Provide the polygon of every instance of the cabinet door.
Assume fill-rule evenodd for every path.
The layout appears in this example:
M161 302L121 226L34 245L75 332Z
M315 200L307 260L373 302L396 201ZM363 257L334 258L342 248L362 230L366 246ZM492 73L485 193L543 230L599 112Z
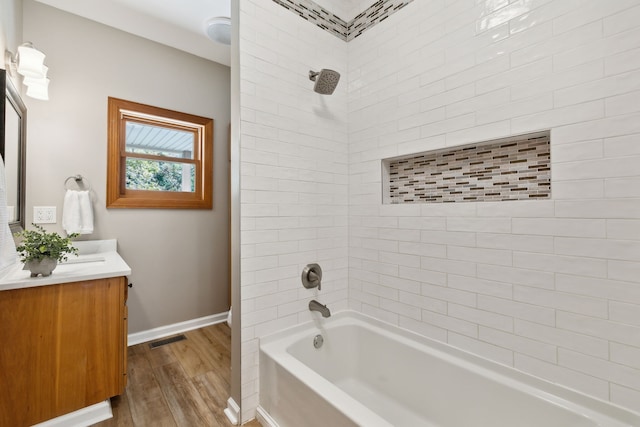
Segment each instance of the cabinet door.
M65 414L99 402L123 392L125 363L124 356L124 296L125 278L113 278L13 290L0 292L0 340L3 344L0 348L0 382L6 392L0 400L0 426L27 426Z

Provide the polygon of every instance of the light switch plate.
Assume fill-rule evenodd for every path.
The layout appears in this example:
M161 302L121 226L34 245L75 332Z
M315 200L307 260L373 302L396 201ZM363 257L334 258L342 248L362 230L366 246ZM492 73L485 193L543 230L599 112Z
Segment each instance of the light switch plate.
M33 220L34 224L56 224L56 206L33 206Z

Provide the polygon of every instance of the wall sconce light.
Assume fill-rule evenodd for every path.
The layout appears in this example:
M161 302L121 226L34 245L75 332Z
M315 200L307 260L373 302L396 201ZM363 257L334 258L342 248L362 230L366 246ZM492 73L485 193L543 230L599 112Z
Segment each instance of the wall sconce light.
M48 86L50 81L47 77L48 67L44 64L45 54L35 48L32 43L26 42L19 46L16 55L9 51L5 51L5 57L6 67L10 75L14 76L18 73L24 77L23 83L27 86L26 95L39 100L48 100Z

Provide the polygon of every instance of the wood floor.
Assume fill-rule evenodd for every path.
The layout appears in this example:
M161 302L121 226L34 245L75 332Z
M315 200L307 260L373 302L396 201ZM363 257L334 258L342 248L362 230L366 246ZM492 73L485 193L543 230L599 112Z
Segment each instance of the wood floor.
M128 350L128 384L123 395L112 399L113 418L94 425L100 427L172 427L199 427L232 426L222 411L226 408L230 385L230 328L224 323L215 325L184 333L187 339L151 349L148 343L131 346ZM259 423L255 420L245 426L260 427Z

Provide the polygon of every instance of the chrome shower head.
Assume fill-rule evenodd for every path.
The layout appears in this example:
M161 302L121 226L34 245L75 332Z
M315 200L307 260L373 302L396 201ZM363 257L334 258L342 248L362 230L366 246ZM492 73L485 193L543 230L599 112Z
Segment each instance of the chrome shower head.
M309 71L309 79L315 82L314 91L320 94L327 95L331 95L334 91L338 83L340 78L340 74L333 70L327 69L323 69L319 72Z

